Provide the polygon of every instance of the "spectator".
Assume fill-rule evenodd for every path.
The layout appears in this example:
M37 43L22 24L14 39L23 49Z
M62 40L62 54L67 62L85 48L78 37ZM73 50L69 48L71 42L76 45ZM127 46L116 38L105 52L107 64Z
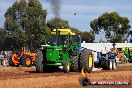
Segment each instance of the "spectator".
M114 56L114 60L113 57L110 61L110 69L116 69L116 62L115 62L117 58L118 51L116 47L115 48L116 44L115 43L111 44L113 45L113 48L111 48L111 56Z

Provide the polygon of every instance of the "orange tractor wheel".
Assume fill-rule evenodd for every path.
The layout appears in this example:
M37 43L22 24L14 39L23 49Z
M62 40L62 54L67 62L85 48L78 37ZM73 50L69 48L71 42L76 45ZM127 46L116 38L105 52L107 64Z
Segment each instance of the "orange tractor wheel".
M9 66L19 66L20 64L19 59L19 55L15 54L14 54L10 57L9 62Z
M28 55L24 54L21 58L21 62L22 66L27 67L33 66L32 65L32 58Z

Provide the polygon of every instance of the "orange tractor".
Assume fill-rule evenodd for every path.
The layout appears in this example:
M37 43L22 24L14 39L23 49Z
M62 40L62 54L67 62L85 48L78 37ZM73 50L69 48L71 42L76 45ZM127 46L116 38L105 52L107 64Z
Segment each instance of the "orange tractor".
M33 52L32 53L25 49L27 48L23 47L22 46L22 51L18 53L19 52L15 52L14 55L13 53L9 61L9 66L17 66L22 65L24 67L29 67L33 65L35 65L35 60L36 54L37 53Z

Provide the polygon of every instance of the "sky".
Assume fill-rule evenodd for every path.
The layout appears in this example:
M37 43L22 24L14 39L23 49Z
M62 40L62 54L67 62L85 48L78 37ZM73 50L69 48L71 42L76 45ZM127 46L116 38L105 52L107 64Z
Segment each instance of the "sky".
M103 13L106 12L110 12L114 11L117 12L122 16L128 17L128 18L130 21L130 25L132 25L132 0L60 0L60 18L65 19L63 20L68 20L69 23L71 27L77 28L82 31L89 31L91 30L90 26L90 22L94 19L98 17ZM0 27L3 27L4 23L4 14L9 7L10 6L17 0L0 0ZM54 15L52 11L50 3L46 0L40 0L41 4L42 2L43 9L46 9L48 13L47 17L47 21L48 20L54 17ZM104 35L102 34L97 36L95 37L104 37ZM73 14L76 13L76 15Z

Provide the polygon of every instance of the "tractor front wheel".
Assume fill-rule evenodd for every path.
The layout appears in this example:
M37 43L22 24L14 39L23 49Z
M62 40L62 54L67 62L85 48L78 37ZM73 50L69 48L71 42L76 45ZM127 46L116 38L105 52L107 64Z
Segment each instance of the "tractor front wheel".
M68 73L70 70L70 65L69 61L67 61L63 63L63 69L64 73Z

